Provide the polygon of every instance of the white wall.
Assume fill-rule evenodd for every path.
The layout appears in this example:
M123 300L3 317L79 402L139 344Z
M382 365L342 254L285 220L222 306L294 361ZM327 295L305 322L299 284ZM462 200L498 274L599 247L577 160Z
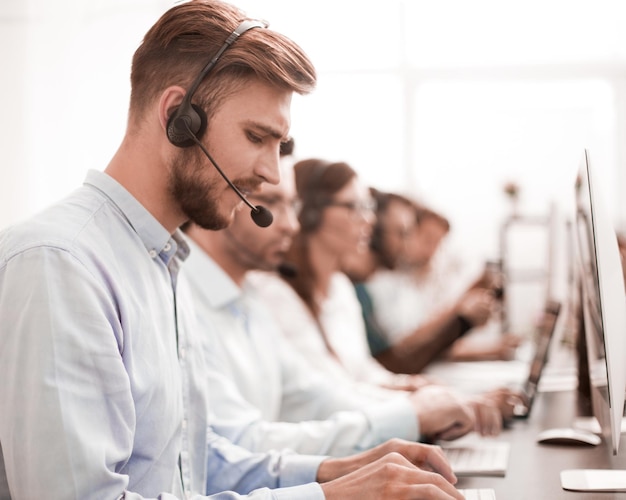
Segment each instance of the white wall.
M83 2L68 0L53 2L42 0L4 0L0 5L0 58L3 75L0 85L1 105L5 117L0 123L0 133L3 158L0 168L0 227L17 221L45 207L81 183L88 168L103 169L122 137L125 126L129 95L130 58L145 32L171 2L161 1L101 1Z
M467 257L478 260L498 256L498 226L509 209L501 187L508 180L521 185L521 210L529 214L546 214L553 202L569 211L571 186L583 147L589 147L602 177L616 225L626 230L626 96L626 8L620 0L528 0L521 2L446 0L319 0L307 3L284 0L234 0L242 9L270 21L270 26L292 37L309 53L319 70L319 86L314 94L293 100L292 125L298 156L318 156L351 162L368 184L421 196L450 217L454 230L452 244L460 246ZM0 227L17 221L50 204L82 182L87 168L104 169L124 133L128 101L130 60L145 31L174 0L105 0L85 2L74 0L4 0L0 5L1 122Z

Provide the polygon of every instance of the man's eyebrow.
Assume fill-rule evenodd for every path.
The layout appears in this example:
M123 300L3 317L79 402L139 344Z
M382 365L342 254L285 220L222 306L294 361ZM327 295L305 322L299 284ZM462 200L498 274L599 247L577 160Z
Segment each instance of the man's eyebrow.
M273 127L256 122L252 121L247 121L245 124L250 127L261 131L268 135L269 135L276 139L283 141L287 141L289 138L289 136L286 136L282 133Z

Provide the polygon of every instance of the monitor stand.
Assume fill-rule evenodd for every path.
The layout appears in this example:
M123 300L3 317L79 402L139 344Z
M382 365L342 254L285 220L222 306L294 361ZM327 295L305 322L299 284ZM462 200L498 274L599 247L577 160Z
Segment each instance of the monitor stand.
M561 471L560 475L562 488L566 490L577 491L616 492L626 492L626 470L598 469L571 469Z

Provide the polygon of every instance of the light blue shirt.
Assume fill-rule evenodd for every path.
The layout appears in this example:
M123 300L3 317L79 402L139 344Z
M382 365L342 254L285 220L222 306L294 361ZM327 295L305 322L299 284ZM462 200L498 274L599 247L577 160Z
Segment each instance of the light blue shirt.
M321 458L288 453L252 454L215 434L208 424L210 416L204 372L194 340L195 319L186 285L177 270L189 251L179 232L171 236L137 200L107 174L90 170L84 185L64 200L25 223L0 233L0 435L9 487L14 499L188 498L231 490L238 493L218 493L215 498L237 498L258 488L249 498L324 498L319 484L313 483Z
M404 396L383 400L358 393L352 384L344 384L309 366L284 338L277 323L256 296L257 290L250 286L239 287L216 262L193 242L188 240L192 251L181 273L187 277L192 290L207 363L212 369L207 373L212 407L215 413L214 427L220 434L253 451L263 451L288 447L302 453L346 455L367 449L394 437L415 440L419 437L417 419L413 406Z

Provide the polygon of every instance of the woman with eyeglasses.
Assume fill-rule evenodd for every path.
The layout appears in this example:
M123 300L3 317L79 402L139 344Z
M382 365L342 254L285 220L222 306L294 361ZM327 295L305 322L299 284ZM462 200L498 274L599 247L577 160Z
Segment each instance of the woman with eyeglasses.
M383 368L370 356L365 339L360 333L361 324L354 306L354 293L346 276L340 272L342 255L355 252L365 252L368 247L375 218L373 200L367 188L361 184L355 172L348 164L341 162L334 163L317 159L307 159L294 164L296 188L301 204L299 216L300 232L295 237L287 259L299 270L294 276L284 278L304 303L316 327L317 333L334 362L340 363L356 380L392 388L413 389L417 387L413 379L395 375ZM290 340L303 347L307 340L304 335L296 334L295 330ZM318 359L313 361L320 364L328 364Z
M337 384L350 383L355 389L380 398L409 397L418 418L419 434L424 438L455 439L474 429L485 435L497 435L502 427L502 417L496 405L481 397L465 398L442 386L424 383L424 377L394 374L381 366L369 353L360 305L351 282L341 271L343 256L368 249L374 220L374 206L368 188L361 183L355 172L347 163L308 159L297 162L294 166L296 189L301 202L299 216L300 232L295 236L287 258L297 271L281 277L266 275L257 277L255 283L268 308L274 313L284 335L306 358L312 370L320 370L332 376Z

